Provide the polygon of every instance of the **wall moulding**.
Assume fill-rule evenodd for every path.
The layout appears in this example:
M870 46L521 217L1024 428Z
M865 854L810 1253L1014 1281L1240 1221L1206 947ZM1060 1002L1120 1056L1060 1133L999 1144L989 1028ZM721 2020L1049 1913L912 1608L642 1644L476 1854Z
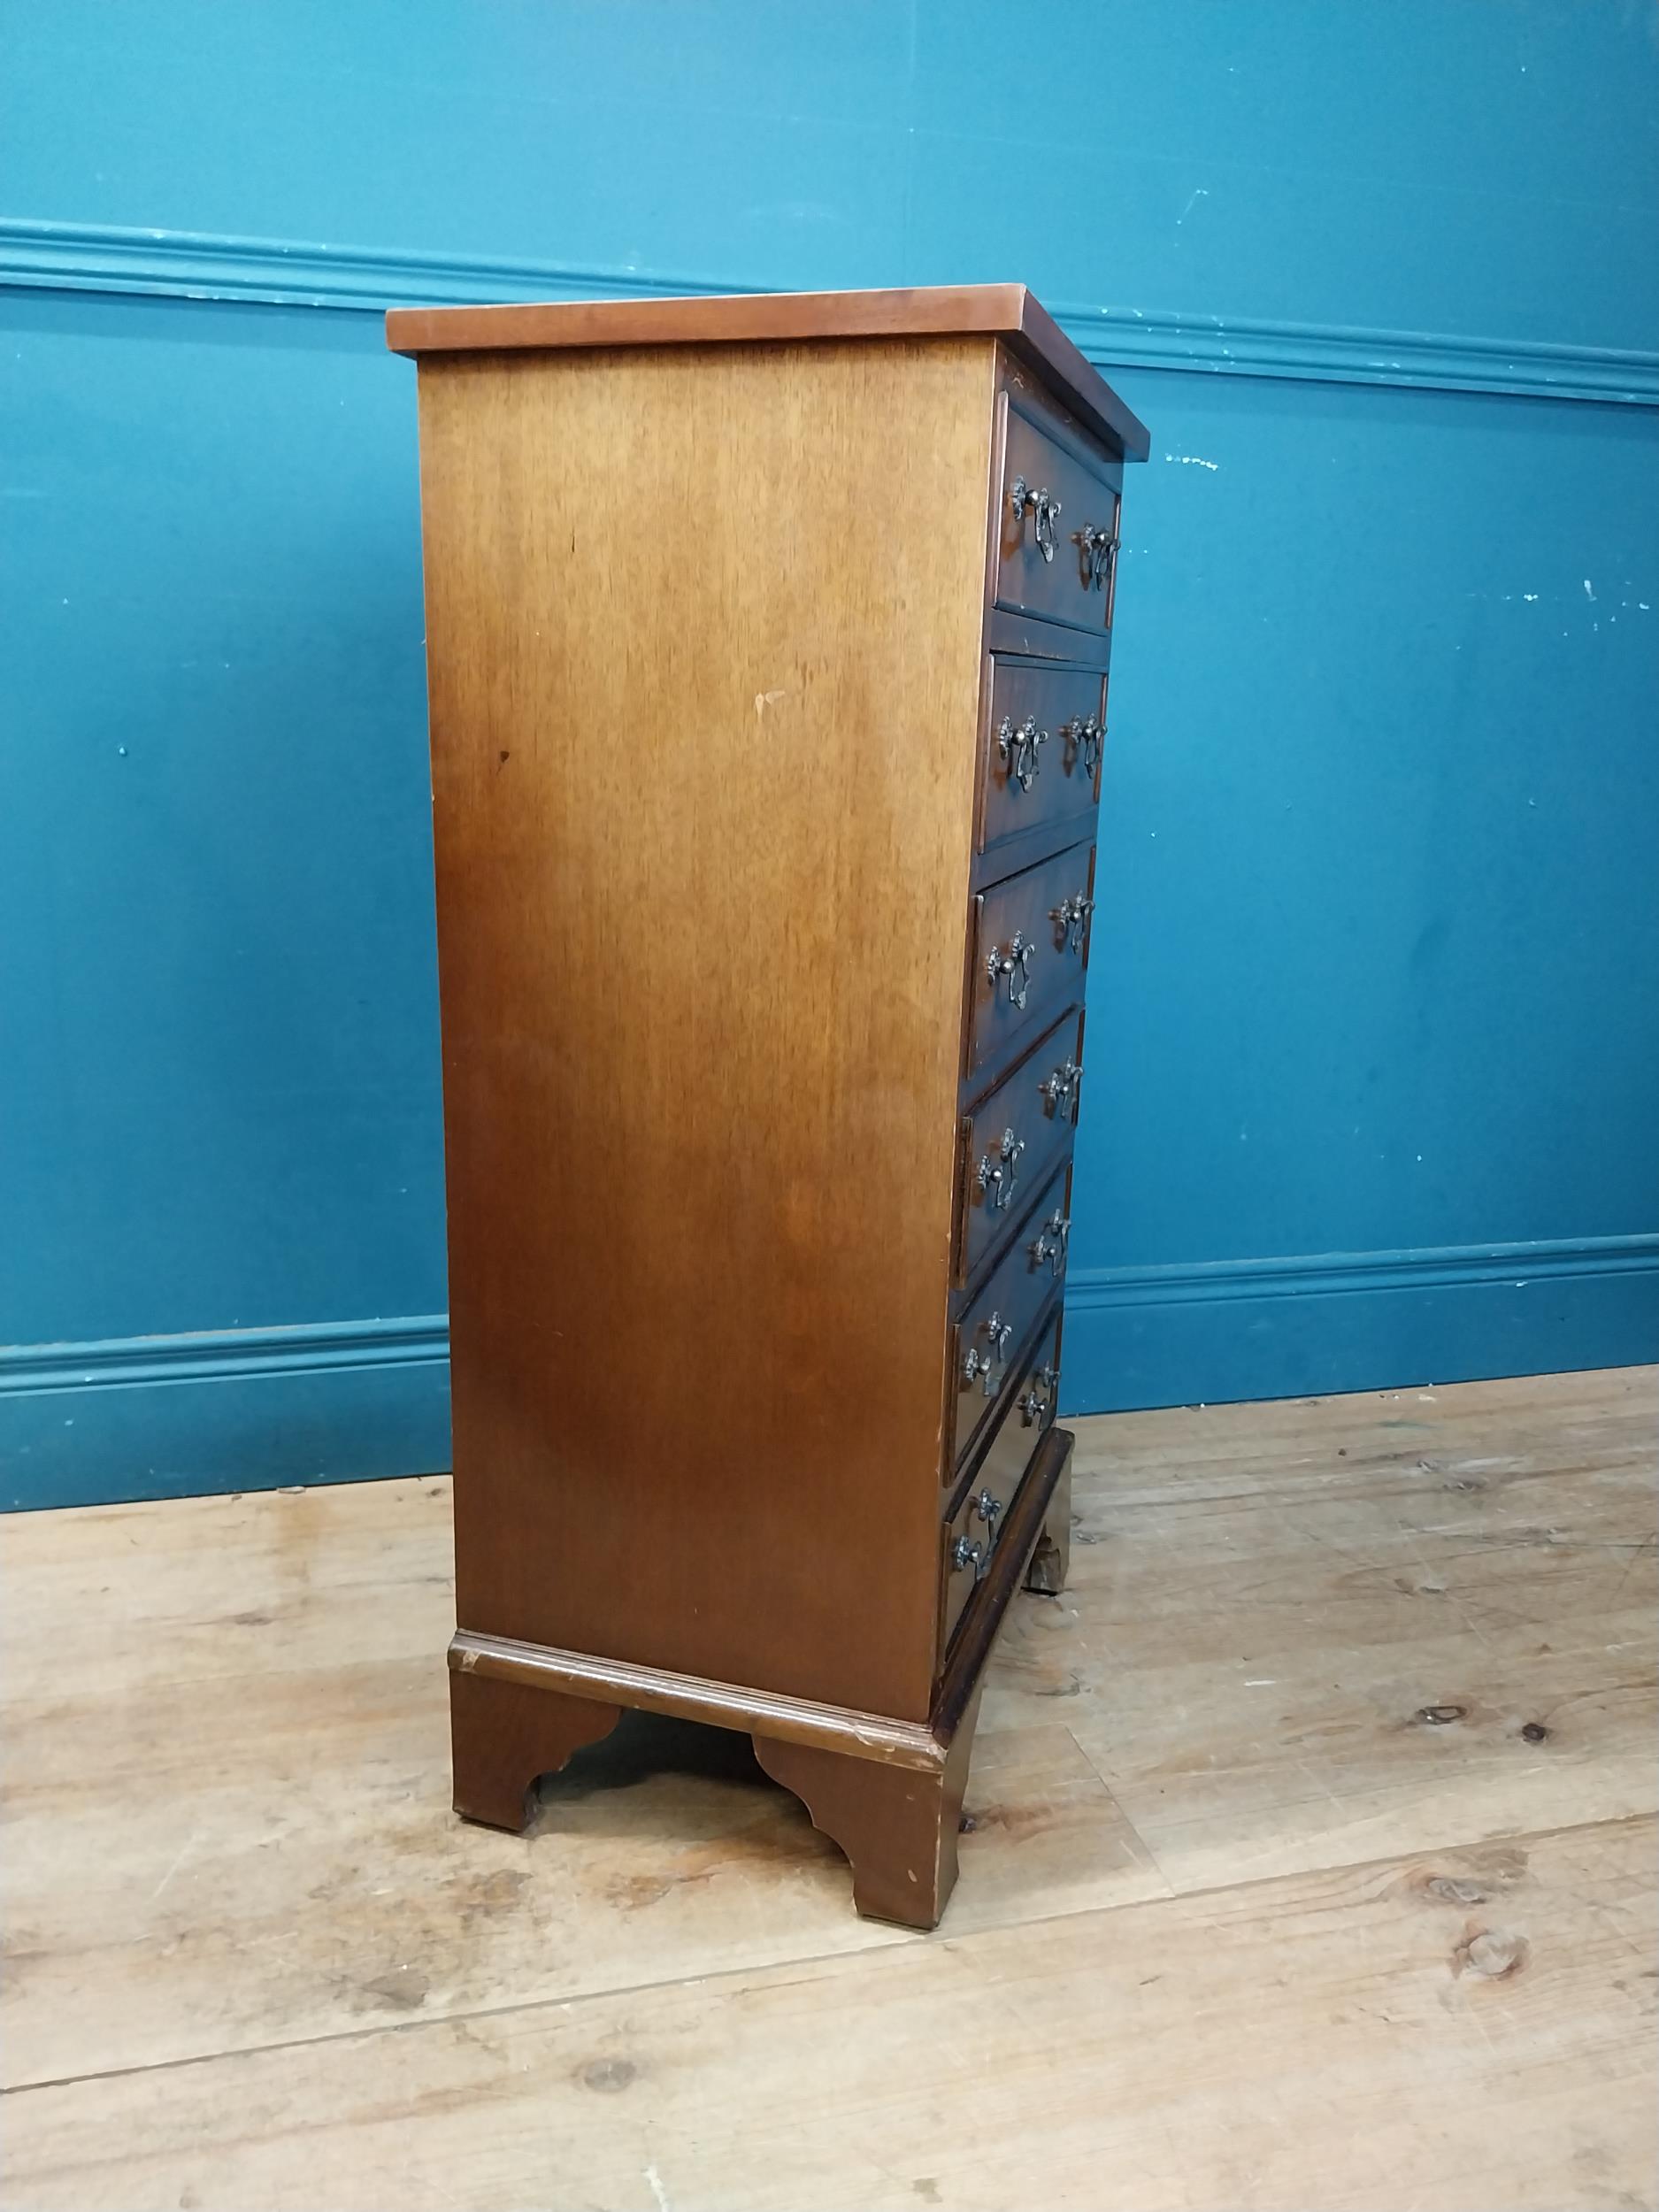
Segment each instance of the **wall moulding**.
M62 290L380 312L397 304L467 304L495 300L630 297L703 291L742 292L769 288L699 274L420 254L265 238L0 219L0 285L15 289ZM1659 353L1431 333L1199 317L1141 307L1046 302L1085 356L1098 365L1580 401L1659 407Z

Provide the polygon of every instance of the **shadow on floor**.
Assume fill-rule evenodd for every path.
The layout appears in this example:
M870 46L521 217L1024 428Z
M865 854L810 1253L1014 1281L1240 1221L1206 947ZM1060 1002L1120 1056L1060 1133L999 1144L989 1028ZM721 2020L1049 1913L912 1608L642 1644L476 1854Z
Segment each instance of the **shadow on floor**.
M748 1785L780 1801L787 1799L759 1766L749 1734L678 1717L626 1709L611 1735L578 1751L561 1772L541 1777L538 1786L538 1812L533 1826L536 1831L562 1807L570 1808L662 1778L692 1778L718 1784Z

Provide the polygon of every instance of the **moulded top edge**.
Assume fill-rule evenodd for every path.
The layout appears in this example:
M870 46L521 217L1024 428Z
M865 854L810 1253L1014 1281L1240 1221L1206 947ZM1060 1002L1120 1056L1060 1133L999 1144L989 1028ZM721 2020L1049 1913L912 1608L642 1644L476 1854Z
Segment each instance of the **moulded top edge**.
M1067 406L1128 461L1147 458L1149 434L1023 284L982 285L816 293L717 295L392 310L386 319L388 348L411 357L464 352L877 337L982 335L1000 338L1047 380Z

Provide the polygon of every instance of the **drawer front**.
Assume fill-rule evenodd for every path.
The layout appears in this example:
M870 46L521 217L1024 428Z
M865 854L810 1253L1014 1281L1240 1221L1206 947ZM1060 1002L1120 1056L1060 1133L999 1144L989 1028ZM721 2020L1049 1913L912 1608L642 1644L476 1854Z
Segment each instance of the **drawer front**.
M1093 906L1094 848L1080 844L1005 879L975 896L966 1071L971 1077L1008 1057L1018 1043L1038 1035L1069 1006L1081 1002Z
M1068 1153L1077 1118L1082 1072L1082 1014L1077 1011L1061 1021L964 1121L959 1164L959 1227L955 1284L965 1284L1012 1225L1025 1198Z
M979 851L1031 830L1047 828L1074 838L1087 833L1087 817L1098 800L1107 684L1100 669L1071 668L998 657L993 660L983 761L977 842Z
M1055 1419L1059 1371L1061 1320L1057 1313L1044 1331L1033 1356L1019 1379L957 1511L945 1526L943 1537L941 1650L948 1646L972 1591L987 1570L995 1547L1042 1437Z
M1011 402L1006 409L995 595L998 605L1097 632L1111 626L1118 551L1120 470L1102 457L1091 465L1048 434Z
M1010 1385L1025 1357L1027 1343L1043 1310L1064 1276L1069 1233L1069 1160L1046 1182L1025 1213L1009 1248L991 1269L983 1284L964 1301L951 1330L949 1447L942 1455L942 1477L949 1483L1010 1396Z

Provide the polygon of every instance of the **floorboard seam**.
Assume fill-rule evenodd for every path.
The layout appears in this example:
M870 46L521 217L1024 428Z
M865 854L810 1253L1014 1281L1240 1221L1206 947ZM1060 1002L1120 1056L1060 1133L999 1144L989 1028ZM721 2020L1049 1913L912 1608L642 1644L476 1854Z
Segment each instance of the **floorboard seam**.
M239 2060L468 2024L554 2008L564 2009L694 1985L699 1987L790 1970L878 1962L908 1955L932 1939L943 1948L958 1947L979 1938L1048 1926L1064 1920L1189 1904L1211 1897L1233 1895L1324 1874L1352 1874L1434 1854L1479 1849L1490 1843L1537 1843L1654 1822L1659 1816L1647 1812L1550 1828L1521 1831L1325 1865L1103 1905L1099 1903L983 1924L956 1936L941 1932L793 1959L757 1962L710 1972L693 1973L563 1996L545 1995L509 2003L289 2038L133 2065L0 2086L0 2100Z

